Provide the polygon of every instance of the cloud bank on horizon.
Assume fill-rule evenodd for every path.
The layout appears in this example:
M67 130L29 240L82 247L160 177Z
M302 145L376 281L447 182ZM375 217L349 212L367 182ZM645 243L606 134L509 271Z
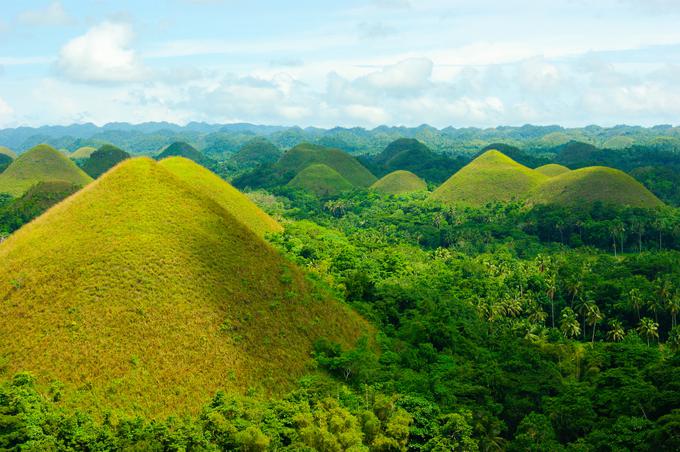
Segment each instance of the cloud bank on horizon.
M680 123L680 2L673 0L601 0L594 5L583 0L534 1L530 0L370 0L281 2L270 0L161 0L153 3L128 0L29 0L4 6L0 23L0 127L50 124L164 121L179 123L202 121L216 123L243 122L327 127L392 125L481 126L536 124L560 124L564 126Z

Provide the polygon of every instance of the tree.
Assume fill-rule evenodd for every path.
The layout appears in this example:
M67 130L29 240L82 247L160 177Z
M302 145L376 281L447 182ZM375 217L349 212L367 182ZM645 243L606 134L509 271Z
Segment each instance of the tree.
M671 315L672 325L671 323L671 328L675 328L677 325L677 316L680 311L680 292L676 291L672 296L668 298L667 304L666 308L667 308Z
M624 339L625 335L625 331L622 324L619 320L615 319L609 322L610 329L607 333L607 337L612 341L619 342Z
M646 317L641 319L638 331L642 336L646 338L648 347L650 344L650 339L659 338L658 329L658 323L653 320Z
M632 310L636 312L638 319L638 323L641 319L640 314L640 309L644 304L640 290L638 288L634 288L629 291L627 298L628 305Z
M589 303L586 309L586 316L588 323L592 328L592 332L591 343L594 343L595 334L598 322L599 322L604 318L598 306L594 303Z
M571 338L576 336L581 333L581 329L579 323L574 312L571 308L567 307L562 310L561 316L560 329L566 338Z

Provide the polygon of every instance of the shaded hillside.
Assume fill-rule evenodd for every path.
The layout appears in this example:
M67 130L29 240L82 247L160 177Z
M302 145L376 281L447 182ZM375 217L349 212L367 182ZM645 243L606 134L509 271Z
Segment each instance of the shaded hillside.
M562 165L556 164L547 164L536 168L534 170L546 176L551 177L557 176L571 171L570 169Z
M640 182L664 202L676 206L680 206L680 166L647 166L637 168L631 171L630 175Z
M15 152L8 148L3 146L0 146L0 155L5 155L11 158L12 159L16 159L17 156Z
M42 385L59 380L61 404L101 413L110 409L153 416L176 415L197 410L220 389L239 392L255 387L265 394L283 391L305 371L314 341L323 336L349 347L368 325L353 311L314 289L299 270L235 218L199 186L189 186L152 159L129 159L84 189L25 226L0 245L0 335L12 341L0 341L0 352L7 372L30 371Z
M577 206L587 203L601 202L605 204L612 204L625 205L633 207L656 207L664 204L640 183L630 176L619 170L603 167L589 167L572 171L549 179L535 191L529 202L536 204L554 204L568 206Z
M283 231L281 225L254 204L250 199L212 172L190 160L182 157L171 157L161 161L160 165L184 182L196 190L209 195L218 204L257 235L263 236L267 233L273 233Z
M304 190L315 194L320 197L336 196L342 192L351 190L353 186L349 181L336 171L328 166L323 164L312 164L301 171L286 185L290 187Z
M55 181L64 181L80 186L88 184L92 179L65 156L48 145L38 145L20 156L0 175L0 193L8 193L15 197L20 196L38 182Z
M0 154L0 173L4 172L4 171L13 161L13 159L8 155L4 154Z
M525 200L531 191L545 180L545 176L516 162L498 151L491 150L484 153L451 177L431 194L431 198L453 204L482 205L496 201Z
M272 144L269 140L262 138L256 138L249 141L238 150L229 160L239 167L243 167L256 166L260 164L274 163L279 160L282 154L281 150Z
M94 178L97 178L123 160L130 158L130 154L112 145L107 144L100 147L97 151L93 152L83 165L82 168L87 174Z
M423 191L427 191L427 184L415 174L408 171L399 170L388 174L379 180L370 187L371 189L381 193L395 195Z
M385 175L398 170L403 170L411 172L423 179L439 184L466 164L468 160L462 157L452 158L442 154L438 154L434 152L421 142L416 139L406 138L401 138L392 142L379 154L373 157L366 157L362 159L376 174Z
M53 181L49 182L40 182L31 188L22 196L14 200L4 207L0 209L0 233L12 233L24 224L39 216L49 208L79 190L79 186L67 182L59 181Z

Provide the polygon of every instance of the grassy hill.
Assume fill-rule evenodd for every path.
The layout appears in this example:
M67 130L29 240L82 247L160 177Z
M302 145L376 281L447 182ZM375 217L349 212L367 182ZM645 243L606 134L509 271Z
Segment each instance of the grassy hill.
M324 164L338 172L343 177L352 184L359 187L368 187L374 183L377 179L370 172L353 157L345 152L338 149L309 144L300 144L286 152L276 164L277 169L282 173L289 173L296 174L313 164Z
M16 153L15 153L10 149L6 147L2 146L0 146L0 155L5 155L11 157L12 159L16 159L17 157Z
M20 196L38 182L53 181L64 181L80 186L88 184L92 179L65 156L48 145L39 145L19 156L0 176L0 193L8 193L15 197Z
M250 201L250 199L212 172L190 160L182 157L171 157L161 161L160 165L193 188L208 196L219 205L255 233L262 237L267 233L279 232L283 230L281 225Z
M231 161L241 167L253 166L258 164L275 163L282 156L282 151L265 138L254 138L246 143L232 156Z
M31 188L22 196L12 201L11 203L0 210L0 232L10 233L16 230L22 225L37 217L49 208L79 190L81 187L68 182L58 181L50 181L48 182L40 182Z
M599 201L606 203L628 205L634 207L655 207L663 204L660 200L635 179L623 172L615 169L604 167L589 167L568 172L549 179L537 189L529 201L536 204L556 204L572 206Z
M9 156L5 154L0 154L0 173L4 172L4 171L13 161L13 159Z
M530 192L545 180L546 176L516 162L498 151L490 150L474 160L451 177L431 194L431 198L453 204L482 205L495 201L502 201L519 200L527 198Z
M484 147L481 151L474 156L473 159L478 157L490 150L495 150L500 152L515 161L527 167L533 168L550 163L550 159L540 156L532 155L517 147L504 143L494 143Z
M386 194L398 195L399 194L409 193L427 190L427 184L416 175L408 171L399 170L391 173L385 176L379 180L370 187L373 190Z
M292 264L235 218L198 185L190 186L152 159L138 158L127 161L23 227L0 246L0 336L13 339L0 341L0 355L5 358L7 375L23 370L32 372L41 384L60 381L61 405L100 413L110 409L153 416L194 412L222 388L228 392L259 388L263 394L284 392L306 369L314 341L323 336L349 346L369 327L358 315L317 288Z
M350 191L354 186L338 172L326 165L322 164L312 164L307 167L298 173L287 185L291 187L305 190L313 193L320 197L335 196L344 191Z
M565 166L557 164L547 164L534 169L538 172L546 176L551 177L557 176L571 171L570 169Z
M163 150L155 159L160 160L170 157L184 157L202 165L206 165L212 161L202 153L189 144L184 142L174 142Z
M97 149L96 147L90 146L84 146L79 148L72 153L70 154L69 158L74 159L72 160L86 159L90 157Z
M83 171L93 178L97 178L123 160L130 158L130 154L112 145L107 144L100 147L97 151L93 152L89 158L85 162L82 167Z

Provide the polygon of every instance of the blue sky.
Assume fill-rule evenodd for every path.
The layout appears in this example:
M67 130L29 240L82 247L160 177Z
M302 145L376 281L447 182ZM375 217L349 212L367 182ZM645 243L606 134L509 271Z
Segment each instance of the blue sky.
M680 123L680 3L676 0L564 0L542 1L518 0L355 0L344 1L136 0L31 0L19 2L2 1L0 17L0 127L52 124L163 121L241 122L327 127L392 125L483 126L534 124L588 125Z

